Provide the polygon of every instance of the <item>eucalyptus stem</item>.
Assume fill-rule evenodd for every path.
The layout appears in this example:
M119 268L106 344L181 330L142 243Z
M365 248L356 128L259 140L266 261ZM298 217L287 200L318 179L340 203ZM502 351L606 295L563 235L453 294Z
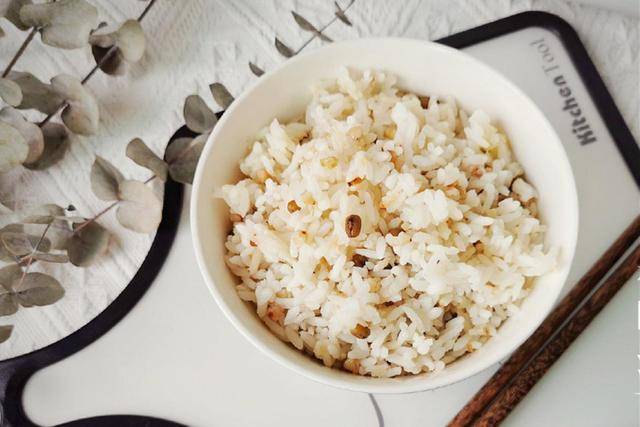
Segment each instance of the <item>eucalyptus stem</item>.
M299 49L295 51L296 56L298 54L317 37L317 34L313 34ZM319 29L318 32L321 33L325 30L338 19L335 15L334 18L331 20L326 24ZM350 3L341 11L346 12L355 2L355 0L351 0Z
M95 73L95 72L109 60L110 60L117 51L117 47L114 45L109 48L109 49L96 65L89 71L81 81L82 84L85 84ZM54 111L46 116L39 124L40 127L44 126L47 123L64 108L69 104L65 101L60 104ZM150 9L154 4L157 0L150 0L150 1L142 12L137 19L138 22L142 22L143 19Z
M31 30L16 53L13 57L10 62L5 69L2 75L2 79L6 77L12 69L15 64L25 51L30 42L32 41L39 29L35 27L31 29Z
M88 225L92 223L106 213L119 204L121 200L116 200L108 206L91 218L80 224L73 232L74 235ZM144 181L145 185L153 180L158 176L154 175Z
M44 239L46 234L51 226L51 222L48 223L35 246L31 252L27 257L27 264L25 268L22 272L21 278L16 287L17 289L20 286L27 274L33 261L33 255L38 251L39 247Z

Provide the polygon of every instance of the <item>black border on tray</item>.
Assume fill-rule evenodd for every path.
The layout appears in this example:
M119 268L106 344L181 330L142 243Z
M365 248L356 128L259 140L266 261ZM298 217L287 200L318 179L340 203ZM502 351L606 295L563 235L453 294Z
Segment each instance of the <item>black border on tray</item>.
M524 12L439 39L437 42L459 49L510 33L530 27L541 27L549 30L556 34L564 46L606 126L611 136L615 142L637 185L640 189L640 147L635 140L582 42L574 28L566 21L558 16L547 12L537 11Z
M22 395L25 384L35 372L75 353L92 343L118 323L136 304L151 285L161 268L169 252L176 234L182 205L183 186L169 180L165 186L163 218L149 252L135 276L118 297L102 312L83 327L64 338L48 346L30 353L0 362L0 413L2 426L37 426L26 415L22 402ZM570 24L556 15L539 11L530 11L517 14L440 39L435 41L459 49L530 27L540 27L548 29L558 35L587 89L637 184L640 188L640 149L621 115L604 83L576 32ZM98 427L116 425L127 426L142 425L163 427L182 426L178 423L151 417L128 415L112 415L87 418L60 424L66 427L91 426ZM170 140L185 136L194 136L183 126Z

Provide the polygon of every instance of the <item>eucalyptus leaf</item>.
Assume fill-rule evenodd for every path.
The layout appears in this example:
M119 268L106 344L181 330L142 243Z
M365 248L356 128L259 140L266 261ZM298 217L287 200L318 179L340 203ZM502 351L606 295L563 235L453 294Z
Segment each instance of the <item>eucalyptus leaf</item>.
M214 127L217 122L217 118L201 97L197 95L191 95L186 98L183 109L183 113L186 124L187 127L194 132L198 133L202 133L210 131Z
M222 108L226 110L231 104L234 100L234 98L223 84L217 82L210 85L209 88L212 94L214 99Z
M126 150L126 155L136 163L141 166L151 170L155 175L157 177L163 181L166 181L168 168L167 164L160 158L139 138L135 138L128 143Z
M105 201L112 201L118 199L118 189L120 182L125 179L118 169L105 159L97 155L92 167L90 176L91 186L92 190L97 197Z
M297 23L300 28L306 31L314 32L318 31L308 20L300 15L294 11L291 11L292 14L296 23Z
M0 289L4 292L11 292L14 282L20 279L22 275L22 270L17 264L13 264L0 268Z
M334 1L335 11L335 16L341 21L345 24L349 26L353 26L351 22L346 15L344 10L339 6L337 2Z
M70 262L75 265L83 267L91 264L108 250L110 235L108 231L96 222L93 221L85 225L83 224L74 224L74 234L69 240L67 246L67 252Z
M26 159L29 152L29 148L26 142L20 133L13 127L5 123L0 122L0 173L6 172L23 163Z
M320 31L312 24L305 18L300 15L294 11L291 11L295 21L301 29L310 32L314 34L321 39L328 42L332 42L332 40Z
M16 107L20 109L35 109L45 114L53 114L64 101L64 99L53 91L51 86L42 82L29 72L17 72L13 71L9 73L8 78L20 86L22 94L22 102Z
M38 236L42 235L46 229L46 236L51 246L49 250L53 249L62 250L66 249L67 242L72 233L71 224L68 217L64 215L41 215L36 210L31 213L27 213L22 221L25 233ZM81 222L85 222L84 218L76 220L77 217L73 217L74 221Z
M5 248L12 254L16 256L23 256L28 255L35 250L43 252L48 252L51 248L51 243L47 237L43 237L20 232L5 231L0 234L0 239Z
M64 98L68 105L62 110L61 117L66 126L74 133L84 135L92 135L96 133L99 122L99 111L97 102L91 93L82 85L81 81L74 77L66 74L61 74L51 79L51 86L55 93Z
M11 209L7 206L4 203L0 202L0 214L4 215L8 215L14 212Z
M126 74L128 67L128 63L123 59L121 54L118 51L116 47L108 48L104 48L94 45L91 48L96 63L102 71L109 75L115 75L117 76Z
M56 279L46 274L37 272L31 272L26 274L22 280L15 284L13 289L15 297L23 307L44 306L52 304L59 300L65 294L64 289Z
M56 249L61 250L66 249L69 240L73 234L67 217L59 217L52 222L50 227L47 233L47 238L51 241L52 249ZM76 222L80 223L85 221L85 219L76 220L74 216L74 223Z
M31 241L28 234L16 232L3 232L0 236L0 241L6 250L11 254L19 257L31 253L33 249L33 245L37 244L38 236L30 236L35 238Z
M58 216L54 218L58 220L67 221L73 223L80 223L85 221L87 219L79 216L70 216L60 215L62 216Z
M10 253L5 247L0 240L0 260L7 262L17 262L16 256ZM16 232L20 233L24 231L24 226L21 224L8 224L0 229L0 236L5 232Z
M12 23L19 29L23 31L28 29L31 27L22 22L19 15L20 9L25 5L33 4L31 0L4 0L0 2L0 15L3 16Z
M10 337L12 333L13 329L13 325L4 325L0 326L0 343L7 341Z
M120 28L113 32L105 34L92 34L89 38L89 43L93 46L97 46L103 48L109 48L116 45L118 51L118 55L125 61L131 63L138 62L142 57L144 53L146 43L144 33L139 22L136 20L131 19L124 22Z
M252 72L252 73L258 77L262 76L264 73L264 71L259 67L253 63L251 62L249 62L249 67Z
M7 291L1 288L0 289L0 316L6 316L11 315L17 312L19 306L11 291Z
M39 126L26 120L22 114L17 110L11 107L5 107L0 112L0 121L9 124L21 134L28 146L28 154L24 162L27 163L33 163L42 155L44 148L44 139L42 131Z
M21 220L22 223L29 224L47 224L51 223L58 217L64 214L64 209L56 204L43 204L29 209L24 215Z
M275 46L279 53L284 56L284 57L289 58L295 55L295 52L285 44L276 37L275 40Z
M179 138L174 141L168 146L164 157L169 164L169 173L173 180L187 184L192 184L194 175L199 158L202 151L208 135L204 134L194 138Z
M42 127L42 132L44 140L44 148L40 157L34 162L24 164L25 167L32 170L44 170L58 163L64 156L70 145L70 140L68 132L63 125L56 123L49 122Z
M37 252L33 254L33 258L38 261L54 263L65 263L69 262L68 254L57 254L49 253Z
M10 265L0 269L0 316L5 316L13 314L18 311L18 305L12 294L12 284L22 276L22 270L19 266L15 265Z
M19 85L11 80L6 78L0 78L0 97L8 104L12 106L20 105L22 101L22 93Z
M84 0L61 0L51 3L26 5L20 9L20 20L26 25L39 27L44 44L67 49L81 48L87 44L91 30L96 27L98 20L98 13L96 8Z
M162 203L150 187L139 181L131 180L125 180L120 183L119 196L121 201L119 204L116 214L118 221L125 227L140 233L149 233L155 231L161 221L162 215Z

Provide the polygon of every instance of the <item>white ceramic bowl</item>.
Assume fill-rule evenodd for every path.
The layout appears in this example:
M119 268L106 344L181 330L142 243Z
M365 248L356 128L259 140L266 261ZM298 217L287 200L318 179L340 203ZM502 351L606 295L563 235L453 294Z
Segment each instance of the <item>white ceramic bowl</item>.
M237 329L251 342L270 357L293 370L319 382L352 390L376 393L400 393L427 390L453 383L471 376L503 359L531 334L552 308L566 279L574 253L578 226L577 196L572 172L560 140L545 117L528 97L502 75L464 53L438 44L416 40L387 38L383 39L363 39L332 44L295 57L262 77L233 103L216 126L205 147L197 168L191 202L191 224L197 260L207 285L222 310ZM538 279L531 295L526 298L519 313L508 320L481 349L454 362L438 373L387 379L364 377L325 367L310 357L281 341L266 328L255 313L254 308L239 298L234 287L236 280L226 267L224 242L230 226L226 204L212 197L214 190L224 184L236 182L240 177L239 162L246 154L255 133L274 118L285 121L302 113L310 98L309 86L320 79L335 76L339 66L384 70L396 74L401 88L424 94L453 95L466 110L482 109L503 127L511 139L513 150L539 193L539 209L543 220L548 226L547 243L560 247L559 265L556 270Z

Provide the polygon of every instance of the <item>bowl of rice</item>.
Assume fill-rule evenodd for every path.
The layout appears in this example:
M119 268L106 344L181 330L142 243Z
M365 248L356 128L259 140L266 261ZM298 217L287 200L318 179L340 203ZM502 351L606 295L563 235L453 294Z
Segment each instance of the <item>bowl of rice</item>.
M263 76L229 107L208 139L197 168L191 202L191 226L197 260L208 288L231 323L253 344L276 361L312 379L337 387L373 393L402 393L432 389L467 378L505 358L532 333L550 311L565 282L573 258L578 230L577 196L572 172L562 144L546 118L527 96L497 72L466 54L438 44L410 39L364 39L333 44L296 57Z

